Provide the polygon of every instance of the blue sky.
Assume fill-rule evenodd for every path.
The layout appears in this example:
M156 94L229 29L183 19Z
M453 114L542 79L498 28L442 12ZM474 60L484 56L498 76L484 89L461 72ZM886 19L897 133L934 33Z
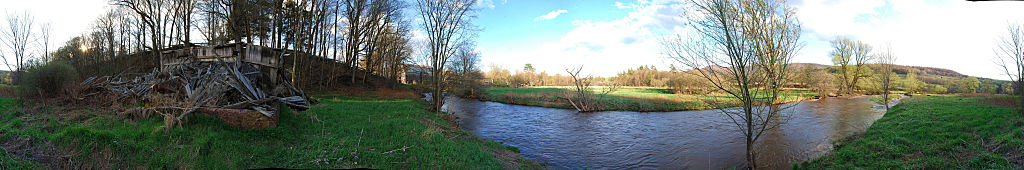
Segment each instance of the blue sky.
M657 48L652 29L663 25L644 15L640 12L656 10L645 9L644 2L625 2L610 0L601 1L589 0L543 1L525 1L512 0L497 2L484 2L476 22L482 29L478 42L483 54L481 67L486 70L491 64L512 69L520 69L527 63L531 63L540 70L552 73L562 73L563 68L584 65L585 71L595 75L608 76L628 68L643 65L661 65L666 62L656 55ZM616 59L630 62L615 62Z
M576 28L571 24L573 20L585 19L596 20L612 20L620 18L625 15L628 11L624 9L619 9L614 6L615 1L594 1L572 0L563 1L541 0L519 1L514 0L510 2L498 2L494 8L484 7L478 17L478 24L483 30L480 34L479 45L494 48L488 50L496 50L509 51L523 48L516 45L527 45L538 42L544 42L557 41L561 36ZM554 18L534 21L538 17L559 10L563 10L568 12L561 13Z
M552 73L562 73L565 68L580 65L585 65L585 72L598 76L611 76L626 69L650 64L664 69L675 62L659 53L658 39L663 36L685 32L684 6L680 0L621 0L617 1L543 0L491 0L484 1L476 24L483 28L478 41L482 54L481 68L487 70L489 65L496 65L511 69L521 69L525 63L531 63L541 71ZM795 0L787 3L797 9L797 14L804 30L802 36L805 46L793 62L830 64L828 40L841 35L864 41L877 47L890 46L899 57L896 64L947 68L969 75L989 78L1006 79L994 66L995 56L993 49L999 36L1003 34L1008 23L1018 22L1024 18L1024 2L968 2L956 0L829 0L825 1ZM535 21L535 18L560 10L566 10L552 19Z

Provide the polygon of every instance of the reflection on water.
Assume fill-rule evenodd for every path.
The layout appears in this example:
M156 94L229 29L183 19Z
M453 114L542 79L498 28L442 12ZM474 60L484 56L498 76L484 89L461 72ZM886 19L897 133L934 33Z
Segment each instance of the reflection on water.
M717 110L670 112L624 112L616 111L585 113L578 113L574 110L512 105L449 97L445 109L459 117L458 121L463 128L480 137L519 148L523 157L540 162L546 162L549 167L561 169L597 168L602 169L713 169L745 166L744 151L745 147L742 135L728 118ZM884 108L871 102L865 97L829 98L814 101L804 101L783 113L790 118L787 123L761 137L760 144L759 165L776 168L789 168L792 162L808 160L819 156L832 149L832 141L863 131L884 114Z

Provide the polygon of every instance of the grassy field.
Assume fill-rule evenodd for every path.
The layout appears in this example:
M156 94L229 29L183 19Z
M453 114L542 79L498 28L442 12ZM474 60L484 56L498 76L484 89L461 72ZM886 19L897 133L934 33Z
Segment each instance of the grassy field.
M164 122L156 117L127 119L110 114L95 115L66 120L51 114L26 114L16 111L4 111L0 117L0 141L4 141L0 158L0 169L44 168L127 169L228 169L251 168L363 168L396 169L438 168L447 169L486 169L513 168L538 169L538 165L519 157L517 149L480 139L456 127L443 116L422 110L428 106L418 99L402 98L397 99L332 96L315 97L322 103L305 112L297 113L287 112L281 113L279 127L259 130L243 130L228 125L215 118L196 115L191 117L182 128L175 128L169 132L152 132ZM0 105L9 108L17 106L13 99L0 97Z
M833 152L815 160L802 163L798 169L1019 169L1024 168L1024 115L1017 114L1011 107L1003 107L1014 100L1009 96L981 96L967 97L948 95L922 96L918 95L905 100L888 111L885 116L877 121L862 135L856 135L839 144Z
M628 111L667 111L700 110L738 106L738 101L727 94L690 95L684 94L674 94L672 90L668 88L646 87L621 87L605 96L596 99L605 110ZM514 104L557 108L574 109L570 104L560 97L569 91L571 87L527 87L521 88L493 87L488 89L485 100ZM789 102L810 98L816 96L814 92L804 89L787 89L783 91L784 101ZM592 90L592 94L600 94L602 90L601 86ZM718 104L711 104L704 101L718 101Z

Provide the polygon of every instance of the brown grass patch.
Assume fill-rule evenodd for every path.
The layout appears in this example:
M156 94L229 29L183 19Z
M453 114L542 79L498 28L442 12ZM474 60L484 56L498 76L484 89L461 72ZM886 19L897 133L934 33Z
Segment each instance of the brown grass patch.
M918 152L909 153L911 154L906 154L903 156L903 160L915 161L917 160L923 155L921 151L916 151Z
M15 156L15 159L30 160L41 164L46 167L57 169L70 169L74 167L80 167L81 162L76 163L71 157L77 152L66 150L63 151L53 143L41 138L27 137L22 136L13 138L12 139L0 142L0 146L5 151Z
M16 93L15 92L15 88L0 88L0 97L17 97Z
M502 166L507 169L523 169L525 165L522 164L518 161L520 157L519 153L514 152L507 149L497 148L491 149L484 149L494 155L497 159L501 161Z
M1016 98L1015 96L1003 95L996 95L994 96L990 96L977 100L982 103L993 106L1004 107L1009 107L1014 108L1018 107L1017 103Z

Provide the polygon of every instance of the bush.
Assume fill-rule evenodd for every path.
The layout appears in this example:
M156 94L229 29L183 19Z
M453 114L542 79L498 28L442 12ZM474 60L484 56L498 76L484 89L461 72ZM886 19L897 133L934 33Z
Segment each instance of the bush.
M31 66L22 74L17 91L18 95L23 98L44 97L53 97L64 92L63 88L77 81L78 77L78 74L74 67L65 62L59 61L54 61L39 65Z
M477 71L473 71L468 73L451 75L452 82L450 82L451 89L450 93L456 96L468 98L479 98L486 92L487 88L482 82L484 78L484 75Z

